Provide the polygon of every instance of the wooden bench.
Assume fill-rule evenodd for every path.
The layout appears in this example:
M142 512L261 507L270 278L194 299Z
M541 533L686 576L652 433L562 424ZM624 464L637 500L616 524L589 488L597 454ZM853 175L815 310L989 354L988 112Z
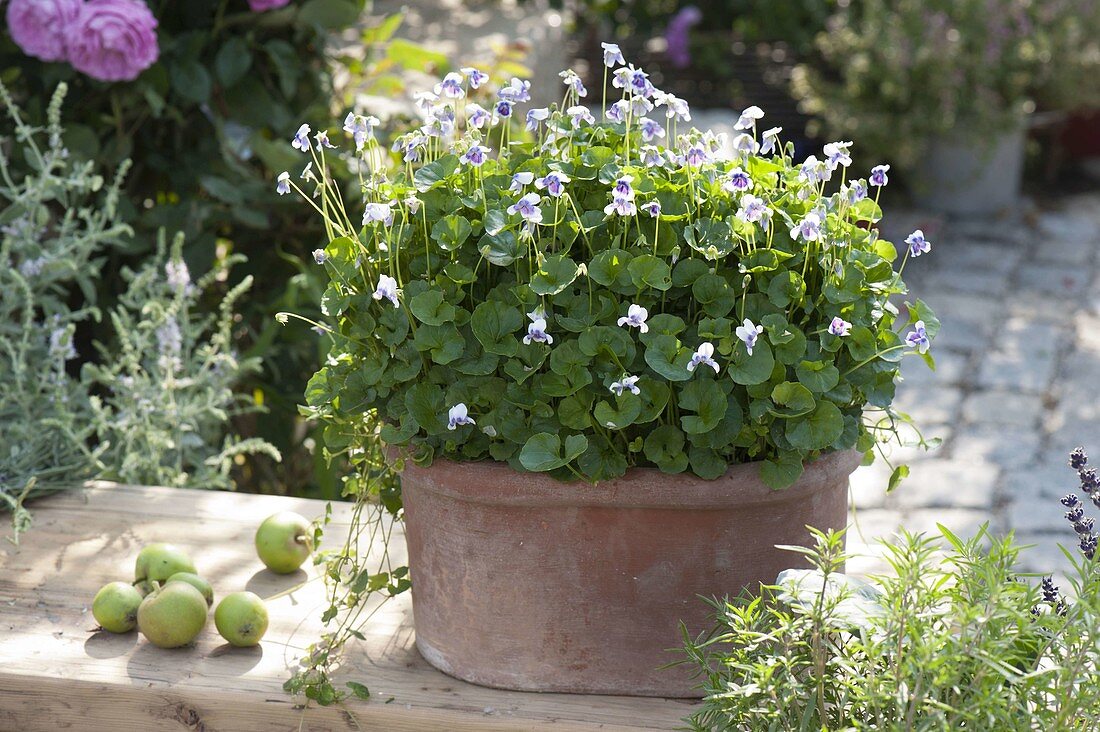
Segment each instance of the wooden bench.
M414 648L409 594L387 603L364 630L368 640L351 644L338 682L357 681L369 686L373 699L330 707L304 706L281 689L305 648L319 636L325 589L312 565L290 577L272 574L259 562L252 545L255 529L264 517L279 510L293 510L311 518L323 515L324 501L98 483L33 503L34 525L17 546L0 541L0 730L194 730L198 731L293 730L577 730L676 729L692 708L689 701L508 692L477 687L446 676L427 665ZM232 649L216 634L212 616L194 647L171 650L156 649L136 632L118 636L96 629L89 607L97 589L111 580L132 580L134 558L144 543L168 541L189 549L200 573L212 582L217 598L245 588L266 598L285 593L269 601L270 628L260 648ZM344 539L350 505L333 503L334 512L325 543L332 547ZM391 550L403 564L404 546L400 536Z

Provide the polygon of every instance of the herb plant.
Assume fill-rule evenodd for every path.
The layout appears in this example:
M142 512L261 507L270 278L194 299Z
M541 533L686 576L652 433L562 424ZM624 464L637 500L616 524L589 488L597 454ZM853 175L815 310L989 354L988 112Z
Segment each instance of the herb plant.
M605 71L622 97L590 111L581 79L565 70L562 104L525 110L530 84L517 78L493 91L476 68L449 73L432 91L421 94L423 126L382 145L375 136L376 119L349 113L343 127L355 144L341 156L357 173L363 200L345 200L330 172L331 138L303 124L292 142L306 168L300 175L280 174L277 190L299 192L324 220L332 240L314 255L331 279L322 301L332 343L329 358L308 385L306 414L323 420L337 449L359 443L366 418L381 420L380 438L425 465L434 459L507 461L514 469L596 481L615 478L634 465L716 479L732 464L760 461L763 479L776 489L795 482L807 461L827 450L869 450L903 418L891 408L900 359L916 352L933 364L928 348L939 327L933 312L918 299L901 314L891 299L907 293L900 274L909 258L929 250L922 234L914 232L896 271L897 249L878 235L878 194L889 179L883 168L868 179L849 177L849 142L830 143L822 154L797 163L778 129L760 130L763 112L754 106L742 113L734 140L691 128L688 104L653 87L645 72L625 63L617 47L607 44Z
M104 312L97 307L95 283L110 249L127 244L133 232L119 218L120 188L127 164L108 183L91 162L80 161L65 147L60 111L67 87L61 85L51 99L46 127L31 126L0 84L7 120L0 138L0 291L0 397L0 505L11 510L17 535L30 524L23 500L52 491L76 487L91 478L194 487L228 487L236 455L261 451L277 459L279 454L260 440L240 440L229 434L228 419L246 409L235 390L243 375L256 368L257 361L236 356L229 335L237 318L232 307L249 283L215 294L237 257L227 257L209 274L193 282L181 255L181 238L169 250L162 234L156 256L131 273L118 305ZM77 335L100 318L109 322L97 361ZM216 316L204 315L198 305L200 298L211 295L220 305ZM21 173L10 165L13 154L26 158L33 172Z
M893 572L864 581L843 574L843 534L815 532L815 549L791 548L806 555L814 570L787 570L758 594L716 603L718 630L695 639L684 633L688 657L702 675L703 705L689 720L696 730L1096 730L1100 703L1100 573L1092 522L1083 516L1085 503L1100 504L1095 475L1080 462L1081 496L1073 492L1061 500L1077 536L1079 556L1065 552L1071 562L1070 593L1063 595L1050 576L1033 585L1015 569L1020 548L1010 539L993 539L984 529L975 537L963 541L941 526L939 538L904 533L884 545Z

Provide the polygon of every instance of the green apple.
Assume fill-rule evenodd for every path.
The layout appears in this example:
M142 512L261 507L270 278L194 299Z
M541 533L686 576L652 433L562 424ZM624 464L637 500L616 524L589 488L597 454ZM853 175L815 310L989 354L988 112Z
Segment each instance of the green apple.
M265 519L258 529L255 538L255 545L259 557L268 568L277 573L286 574L295 572L310 554L313 548L312 532L310 522L298 514L291 512L280 512Z
M205 626L208 608L203 594L189 583L176 581L155 590L143 599L138 609L137 622L140 632L153 644L162 648L174 648L190 644Z
M137 622L137 613L143 597L135 587L124 582L111 582L100 589L95 596L92 606L93 616L103 629L115 633L125 633L135 629Z
M171 575L182 572L196 573L195 567L189 556L176 546L162 543L155 543L143 547L138 556L135 565L135 580L139 582L147 580L164 583Z
M185 582L196 588L204 597L208 607L212 606L214 601L214 596L212 586L204 579L196 574L187 572L179 572L174 574L167 579L168 583L179 581Z
M215 624L220 635L233 646L244 647L257 645L265 633L268 626L268 613L262 598L251 592L234 592L222 599L215 611Z

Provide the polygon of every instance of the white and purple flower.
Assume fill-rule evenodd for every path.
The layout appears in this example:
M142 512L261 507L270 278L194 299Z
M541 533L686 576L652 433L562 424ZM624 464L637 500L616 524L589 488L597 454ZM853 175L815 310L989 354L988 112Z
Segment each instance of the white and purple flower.
M466 104L465 110L467 118L467 124L475 128L480 129L487 124L491 123L492 115L486 110L478 104L474 103Z
M609 387L610 391L617 396L621 396L626 390L636 395L640 394L640 388L636 385L641 377L634 375L624 374L620 380L612 383Z
M510 192L520 193L524 187L531 184L534 179L534 173L530 171L523 171L513 174L509 188Z
M318 265L323 265L327 261L328 257L327 253L322 249L315 249L312 253L313 258Z
M659 216L661 212L661 205L658 199L642 204L641 209L655 218Z
M614 122L621 123L625 122L629 106L629 102L625 100L621 100L609 106L605 112L605 115Z
M393 220L392 202L381 203L377 202L366 203L363 219L363 226L370 222L381 222L387 227L391 225Z
M377 285L372 297L378 301L385 299L389 300L395 308L399 307L397 280L385 274L381 274Z
M465 95L465 90L463 86L464 76L457 72L449 72L440 83L436 85L434 91L436 95L453 99L463 98Z
M852 323L844 320L841 317L837 316L833 318L828 327L828 333L834 336L841 337L848 336L852 327Z
M603 60L606 67L610 68L616 65L622 65L626 63L623 55L618 45L604 42L601 45L603 53Z
M659 123L654 120L647 117L644 117L639 120L639 124L643 141L648 143L656 139L665 137L665 130Z
M687 365L687 372L693 372L700 365L706 365L711 367L716 374L720 372L720 367L713 357L714 353L714 346L709 342L705 342L700 344Z
M567 108L566 113L571 119L572 126L578 129L583 121L589 124L595 124L595 119L587 107L581 105L578 105Z
M740 130L755 129L757 120L764 118L764 111L756 105L752 105L742 111L737 122L734 126L734 129Z
M911 256L918 257L922 254L927 253L931 250L931 243L927 241L923 232L920 228L913 232L905 239L905 243L909 245L909 252Z
M749 175L739 167L731 171L722 185L723 190L732 193L742 192L750 190L753 184Z
M499 89L497 95L499 99L513 103L521 103L530 101L530 88L531 82L513 77L509 84Z
M468 416L468 411L467 406L463 403L458 403L448 409L448 430L454 431L458 426L469 425L475 425L476 423L472 418Z
M311 129L308 124L302 124L293 137L291 144L292 147L303 152L308 152L311 146L309 140L309 136Z
M486 155L490 152L490 148L476 144L471 147L462 155L460 159L463 163L468 164L474 167L479 167L486 161Z
M708 161L710 157L705 147L699 144L693 144L687 150L684 159L687 165L698 168Z
M825 144L823 149L823 153L826 157L826 162L831 170L835 170L839 167L849 167L852 163L852 159L849 152L849 148L853 143L850 141L839 141Z
M822 239L822 220L820 215L816 212L809 212L805 216L794 228L790 229L790 235L792 239L797 241L800 237L805 242L817 241Z
M880 187L887 186L889 179L887 174L891 166L887 164L882 165L878 165L872 168L869 180L870 186Z
M545 343L550 346L553 342L553 337L547 333L547 323L543 316L535 319L529 324L527 335L524 336L523 341L524 345L529 345L533 342L540 343Z
M587 91L580 77L571 68L558 73L562 79L564 84L574 91L577 97L583 98L587 96Z
M552 171L542 178L535 180L535 185L538 190L546 189L548 194L554 197L560 197L564 191L564 184L569 182L570 178L563 173L556 171Z
M316 144L316 148L319 152L326 148L331 149L335 148L335 145L331 143L328 134L326 130L320 130L313 136Z
M746 346L747 353L751 356L760 334L764 332L763 326L754 324L750 319L746 318L741 326L736 327L735 334Z
M744 194L740 200L740 207L735 215L738 219L747 223L755 223L765 221L765 227L770 220L771 215L771 211L767 206L764 200L751 194Z
M631 304L628 309L627 315L619 318L617 322L618 326L623 327L631 327L638 328L641 333L648 333L649 327L646 322L648 315L647 309L637 304Z
M472 89L479 89L479 87L490 79L488 74L474 67L464 67L459 70L466 76Z
M842 193L847 199L849 205L854 205L867 197L867 185L861 180L857 180L852 182L842 189Z
M604 213L610 215L614 213L624 217L636 215L637 209L635 202L631 199L621 198L614 198L612 202L605 206Z
M495 107L495 114L501 118L509 118L512 114L513 103L507 100L500 100Z
M290 175L288 171L284 171L278 175L276 190L279 195L284 195L290 192Z
M550 112L548 108L535 108L529 110L526 115L526 131L533 131L537 130L543 120L548 119Z
M612 191L613 197L617 199L634 200L635 196L635 192L632 187L632 183L633 177L629 175L624 175L617 179Z
M762 155L768 155L777 149L778 137L779 133L782 132L783 127L772 127L762 133L762 140L759 152Z
M507 209L508 214L518 214L526 221L535 224L541 223L542 219L542 212L539 206L541 202L542 198L539 194L531 192L525 195Z
M920 354L924 354L929 350L930 344L930 340L927 334L926 326L923 320L918 320L914 325L912 331L905 337L905 344L911 348L917 348Z

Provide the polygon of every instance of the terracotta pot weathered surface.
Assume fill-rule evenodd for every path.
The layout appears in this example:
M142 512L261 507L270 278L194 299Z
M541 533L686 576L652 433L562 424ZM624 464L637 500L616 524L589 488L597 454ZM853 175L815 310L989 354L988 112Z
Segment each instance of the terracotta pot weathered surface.
M773 581L781 570L805 563L798 555L774 548L778 544L809 544L808 524L823 529L844 527L846 520L848 477L861 460L857 452L832 453L808 465L800 481L786 490L773 491L760 482L757 463L735 466L722 478L710 482L690 475L668 475L652 469L632 469L623 477L596 485L558 482L545 474L517 473L503 463L435 461L428 469L406 462L402 479L417 645L424 658L444 672L475 684L521 690L683 697L699 696L687 667L658 668L681 658L678 624L682 619L694 635L709 625L708 607L698 596L726 596Z

